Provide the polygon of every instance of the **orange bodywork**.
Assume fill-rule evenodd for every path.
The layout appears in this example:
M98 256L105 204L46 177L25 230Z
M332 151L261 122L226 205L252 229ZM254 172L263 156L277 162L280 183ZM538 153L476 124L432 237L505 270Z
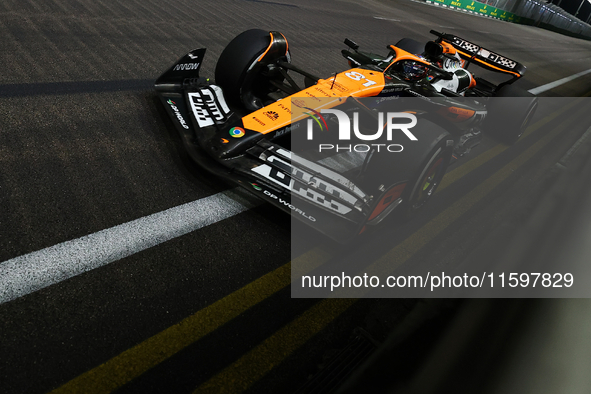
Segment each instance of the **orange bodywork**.
M444 41L443 41L439 43L442 47L443 49L443 53L447 53L452 55L457 53L455 52L457 52L455 48L451 44Z
M473 117L476 111L472 110L451 106L453 107L441 108L438 112L441 116L448 120L452 122L462 122Z
M306 117L309 110L301 107L292 107L292 98L302 97L307 98L318 98L319 104L314 109L327 109L337 106L347 97L370 97L378 95L384 88L385 80L382 72L358 68L354 68L347 71L340 73L334 77L318 81L316 85L307 88L293 95L277 101L242 118L243 123L245 128L264 134L280 129ZM389 47L396 53L395 60L389 66L403 60L410 60L429 65L430 63L413 54L392 45ZM334 97L334 100L327 100Z
M245 116L242 119L245 128L264 134L280 129L308 116L309 109L292 105L292 100L300 97L310 99L318 98L318 105L313 108L317 110L331 108L341 104L346 97L369 97L378 95L383 89L385 84L383 73L377 71L362 69L351 69L328 79L320 80L316 84L293 95L277 101Z
M293 95L277 101L243 117L242 121L245 128L262 134L266 134L285 127L309 116L310 110L304 106L292 105L292 98L295 103L298 98L317 99L317 105L313 106L315 110L328 109L339 105L348 97L370 97L377 96L383 89L385 85L384 73L366 69L354 68L327 79L321 79L316 84ZM421 63L429 66L430 62L392 45L390 47L395 53L395 58L385 71L394 64L400 61L409 60ZM474 115L474 111L470 111L459 108L453 108L441 115L457 122L467 119ZM447 53L455 53L455 48L443 41L442 45ZM472 79L470 88L476 82Z

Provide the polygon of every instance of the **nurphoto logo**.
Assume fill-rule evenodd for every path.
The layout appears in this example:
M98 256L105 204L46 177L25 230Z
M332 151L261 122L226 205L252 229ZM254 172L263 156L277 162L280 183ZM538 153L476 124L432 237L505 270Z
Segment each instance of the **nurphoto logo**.
M354 111L352 120L346 112L340 110L334 109L322 109L318 112L313 110L309 113L310 117L307 121L307 139L310 141L314 140L314 122L318 125L321 131L328 131L328 124L323 114L327 114L334 115L338 124L338 142L345 141L351 142L352 138L363 141L376 141L383 138L384 133L387 142L391 142L395 133L401 132L411 141L417 141L417 137L409 130L417 125L417 119L415 114L404 112L378 112L377 127L374 123L372 130L376 130L375 133L362 133L360 129L369 131L369 127L364 123L364 127L360 127L359 113ZM319 152L327 151L344 152L356 152L363 153L375 148L377 151L402 152L404 148L401 144L393 143L332 144L321 143L319 146Z

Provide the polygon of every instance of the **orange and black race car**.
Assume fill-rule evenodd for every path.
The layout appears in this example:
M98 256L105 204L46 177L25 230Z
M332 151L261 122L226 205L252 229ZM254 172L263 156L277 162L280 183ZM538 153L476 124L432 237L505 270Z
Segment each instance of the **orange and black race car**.
M523 76L525 68L522 64L456 36L431 31L437 38L424 44L406 37L389 47L385 56L362 52L353 41L345 39L348 49L341 51L351 68L323 79L292 65L287 38L282 33L252 29L234 38L222 52L215 69L215 82L198 75L206 50L202 48L189 52L158 78L155 87L191 158L205 169L243 187L338 241L343 242L379 224L394 211L408 217L431 198L442 179L451 160L465 155L479 142L484 131L505 142L512 143L522 135L537 108L537 98L511 84ZM471 64L507 77L504 82L496 84L472 74L468 69Z

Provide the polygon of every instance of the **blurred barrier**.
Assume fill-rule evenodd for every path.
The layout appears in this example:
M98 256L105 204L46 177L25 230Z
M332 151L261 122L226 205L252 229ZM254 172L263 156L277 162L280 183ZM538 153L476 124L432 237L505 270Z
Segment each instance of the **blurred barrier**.
M478 14L501 20L512 22L519 23L520 18L515 14L494 6L476 1L470 0L426 0L427 3L435 4L454 9L459 9L471 13ZM499 0L502 2L506 2L508 0Z
M472 0L426 0L427 3L439 5L448 8L461 10L466 12L485 16L510 22L535 26L574 37L591 40L591 26L579 19L568 13L561 8L549 3L545 3L539 0L488 0L485 2L480 2Z

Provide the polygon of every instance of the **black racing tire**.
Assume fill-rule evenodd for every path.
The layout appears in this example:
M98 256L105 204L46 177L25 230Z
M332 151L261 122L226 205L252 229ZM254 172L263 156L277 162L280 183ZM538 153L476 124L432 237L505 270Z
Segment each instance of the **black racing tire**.
M224 49L218 60L215 71L215 81L223 90L226 100L234 104L248 107L253 105L243 100L247 93L256 98L259 107L263 105L263 96L275 89L269 82L269 76L264 74L268 63L262 64L256 61L269 47L271 40L271 35L269 31L258 29L252 29L244 32L233 39ZM284 77L276 75L272 78L282 81ZM246 108L253 111L258 108Z
M484 131L501 142L509 145L514 143L523 135L531 121L538 105L538 98L525 90L519 87L511 85L505 85L498 90L489 101L487 107L487 116L484 123Z
M230 102L237 105L241 103L241 89L245 79L248 70L253 63L266 49L269 45L271 40L269 32L261 29L252 29L244 32L233 39L225 48L220 56L216 65L215 74L215 78L216 84L222 88L225 98Z
M408 52L417 55L424 53L425 49L425 44L410 38L403 38L397 42L395 46Z
M379 190L387 192L392 186L402 182L407 182L401 195L402 203L395 211L399 212L403 218L408 218L423 207L432 197L440 184L452 156L454 141L450 133L441 127L428 120L419 118L416 126L412 129L412 133L417 137L417 141L408 140L400 143L405 149L398 153L383 152L375 153L367 158L367 162L364 166L364 177L363 184L373 196L380 196Z

